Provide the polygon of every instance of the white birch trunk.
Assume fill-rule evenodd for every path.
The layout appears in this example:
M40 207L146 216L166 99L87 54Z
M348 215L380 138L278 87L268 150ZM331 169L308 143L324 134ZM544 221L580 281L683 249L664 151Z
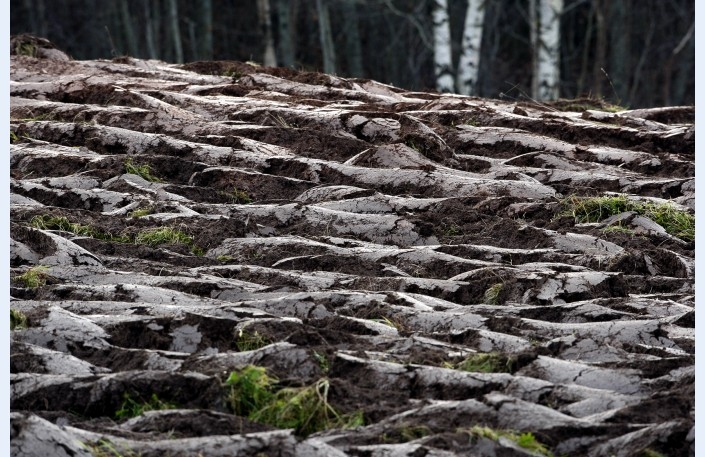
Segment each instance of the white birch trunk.
M461 51L457 72L457 81L456 85L459 93L466 95L477 95L477 83L479 71L480 49L482 37L485 13L484 0L467 0L467 9L464 26Z
M257 0L258 12L261 30L264 37L265 45L263 60L263 65L266 66L273 67L277 65L271 24L270 5L269 0Z
M535 73L537 92L536 97L540 100L556 100L559 95L560 67L560 16L563 9L563 0L539 0L539 42L537 58L537 67Z
M439 92L454 92L454 83L452 62L451 43L450 26L447 3L447 0L435 0L432 17L433 21L434 66L436 79L436 87Z

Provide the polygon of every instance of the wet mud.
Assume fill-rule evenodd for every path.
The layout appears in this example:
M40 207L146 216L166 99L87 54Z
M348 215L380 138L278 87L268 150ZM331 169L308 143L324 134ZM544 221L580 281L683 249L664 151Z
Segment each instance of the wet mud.
M608 112L598 101L582 100L540 105L406 91L376 82L227 61L175 65L126 57L105 62L63 59L52 45L26 35L11 42L11 308L27 318L11 332L12 447L16 455L101 454L107 442L123 455L340 455L363 456L538 455L512 438L530 432L553 455L591 456L694 455L694 240L668 233L658 223L622 213L623 223L583 222L566 212L567 198L624 195L634 201L668 205L683 214L694 215L694 107ZM280 387L302 387L327 379L327 402L342 415L357 414L362 420L348 427L334 426L306 435L235 413L228 402L227 376L250 365L265 367ZM118 414L129 398L145 404L156 397L162 403L128 417ZM48 51L21 55L30 46Z

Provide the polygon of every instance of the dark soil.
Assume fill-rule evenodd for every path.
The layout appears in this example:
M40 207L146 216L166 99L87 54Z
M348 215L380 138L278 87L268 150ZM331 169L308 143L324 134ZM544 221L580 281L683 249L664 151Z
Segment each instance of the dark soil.
M148 72L128 56L97 64L27 54L21 50L55 48L50 42L25 35L11 40L11 78L33 81L12 86L11 131L11 307L27 315L27 326L11 332L11 410L21 412L139 446L154 440L255 434L276 429L233 414L226 400L228 374L249 365L264 366L280 387L303 387L323 378L330 380L327 402L341 414L361 414L366 425L353 430L322 430L316 437L348 455L388 455L384 447L409 443L411 456L447 451L459 455L526 455L501 441L483 444L467 430L476 425L534 435L558 455L641 455L645 448L667 455L694 455L690 431L694 423L694 242L630 227L608 231L603 223L582 224L565 214L566 196L602 196L612 192L677 204L677 209L694 215L694 108L680 107L614 113L604 102L588 99L518 104L406 91L370 81L230 61L154 64ZM127 394L144 400L154 396L179 408L140 414L130 422L115 417ZM65 217L72 223L91 228L90 234L31 227L37 217ZM137 244L138 235L164 226L184 233L189 239ZM19 276L39 264L48 268L46 283L28 287ZM126 174L126 159L150 167L154 182ZM480 353L499 364L462 371ZM58 78L76 78L71 86L56 84ZM595 111L601 120L583 121Z

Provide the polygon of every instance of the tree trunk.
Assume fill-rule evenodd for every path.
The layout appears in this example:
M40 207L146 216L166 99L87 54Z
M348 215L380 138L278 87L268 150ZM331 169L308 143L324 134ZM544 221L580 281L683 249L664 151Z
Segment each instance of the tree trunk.
M188 35L189 51L190 56L189 60L194 61L199 60L198 57L199 54L198 49L198 42L196 30L196 22L187 16L185 19L187 24L188 31Z
M454 92L454 82L452 60L450 25L449 17L448 13L447 0L435 0L432 16L433 22L434 66L437 90L441 92Z
M165 52L165 47L161 44L163 40L159 38L162 37L163 32L162 29L162 12L163 14L162 4L160 0L144 0L151 4L152 9L153 13L152 15L153 29L155 36L155 49L156 55L158 59L164 59L161 53Z
M48 26L46 13L46 9L45 5L44 0L36 0L36 14L39 18L38 23L39 24L38 29L36 32L40 37L47 37L48 33Z
M480 53L480 46L481 46L485 12L484 0L467 0L467 9L464 26L461 52L457 70L457 88L459 93L466 95L477 95L477 84L479 71Z
M538 57L540 46L540 34L539 32L540 26L538 14L537 0L529 0L529 21L530 33L531 55L531 66L532 70L531 89L531 97L536 100L539 99L539 78L537 77L538 73Z
M278 41L277 45L278 53L278 65L286 67L292 67L294 64L294 49L292 37L291 4L290 0L277 0L276 6L278 21Z
M261 34L263 38L265 47L263 57L263 65L272 67L276 65L276 57L274 47L274 42L271 24L270 5L269 0L257 0L258 14Z
M683 55L695 55L694 22L690 27L686 34L672 53L674 59L677 55L680 59L676 66L678 68L675 79L675 83L673 87L671 102L677 105L692 104L693 101L686 101L686 92L688 81L693 81L692 76L694 73L693 60Z
M213 60L213 9L212 0L200 0L200 35L201 39L198 48L198 59L205 60Z
M629 22L630 18L627 12L626 0L612 0L610 5L611 9L609 29L610 35L611 51L609 57L609 67L608 69L611 80L611 86L614 92L614 104L621 105L623 98L627 93L628 70L631 56L629 39L631 30Z
M132 25L132 17L129 10L129 6L126 0L120 0L120 14L125 36L125 40L128 49L127 53L133 57L137 57L139 53L136 34Z
M184 60L183 53L181 36L179 24L178 9L177 0L169 0L169 11L170 23L174 48L174 59L176 63L183 63Z
M584 92L584 88L587 84L589 66L590 44L594 28L594 14L592 13L588 15L586 28L584 33L583 48L581 59L581 65L580 74L578 78L576 89L576 96L583 96Z
M319 17L319 27L320 39L323 57L323 64L324 72L330 74L335 74L335 63L336 59L334 46L332 36L328 7L326 0L316 0L317 9Z
M602 98L603 94L602 88L603 74L603 69L605 65L606 57L607 35L607 30L605 25L604 10L604 0L595 0L594 6L596 38L594 63L593 70L593 95L597 98Z
M537 67L534 74L537 81L534 85L537 89L536 98L540 100L556 100L559 96L560 72L560 17L563 7L563 0L539 0L539 8L538 15L539 29L537 63Z
M363 77L362 52L359 31L359 23L355 0L344 0L341 5L343 15L346 19L345 23L346 25L345 33L348 69L349 76L356 77Z
M143 4L145 19L145 39L147 47L149 59L157 59L158 55L155 42L154 31L150 4L150 0L143 0Z

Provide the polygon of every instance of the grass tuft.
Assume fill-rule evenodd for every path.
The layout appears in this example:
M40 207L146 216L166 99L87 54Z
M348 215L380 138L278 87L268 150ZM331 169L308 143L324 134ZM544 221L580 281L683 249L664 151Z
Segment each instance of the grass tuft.
M234 414L245 417L264 407L268 403L270 402L278 379L267 375L265 368L252 365L249 365L240 370L231 372L225 383L230 389L227 399Z
M248 332L243 329L240 329L237 336L235 344L238 350L238 351L242 352L254 350L264 347L272 343L270 340L256 331L252 333Z
M139 218L153 213L154 212L153 208L149 207L145 208L139 208L135 210L128 213L128 217L135 218Z
M130 238L123 235L113 235L90 226L71 222L66 217L60 216L55 216L43 215L34 217L29 221L30 226L43 230L59 230L68 232L80 236L86 236L107 241L124 242L131 242Z
M501 303L500 296L503 289L503 283L496 283L487 289L484 294L484 303L491 305L500 305Z
M640 457L667 457L662 453L657 451L649 448L647 448L640 451L642 452L638 454L639 456Z
M248 204L252 202L252 199L246 191L238 189L239 188L234 188L230 195L229 195L232 200L234 204Z
M163 244L184 244L189 246L193 244L193 238L185 233L171 227L159 227L143 231L137 234L134 241L137 244L145 244L154 247Z
M342 415L328 403L329 381L324 378L309 386L294 388L279 388L277 379L268 375L265 368L249 365L240 370L232 372L226 382L230 389L227 399L234 413L241 416L246 416L251 420L281 428L294 429L297 435L305 436L318 431L336 427L348 428L363 425L364 420L361 412L349 415Z
M147 164L135 164L131 156L124 162L126 173L138 175L144 179L151 182L155 182L159 183L164 181L158 178L153 175L151 167Z
M20 311L10 307L10 331L16 330L25 329L28 325L27 317Z
M93 237L98 231L92 227L76 223L71 222L65 217L61 216L55 217L57 216L42 215L44 216L35 216L30 221L30 225L33 227L44 230L59 230L68 232L82 236L89 236Z
M98 441L92 442L81 442L82 445L90 452L93 457L140 457L140 455L131 449L127 449L117 445L106 439L99 439Z
M123 396L123 402L120 408L115 413L115 417L119 420L131 418L139 416L148 411L159 410L176 409L177 405L159 399L156 393L152 394L149 400L145 401L140 400L140 401L134 399L127 391Z
M601 230L604 233L619 233L627 235L634 235L634 230L630 229L627 227L625 227L620 224L615 224L606 227Z
M30 268L24 273L13 277L14 280L22 284L27 288L37 288L45 285L47 281L51 277L48 273L48 267L42 265L38 265Z
M19 55L31 57L37 57L37 52L38 48L35 44L28 42L20 42L22 43L17 43L15 47L15 51L16 55Z
M454 366L454 368L458 370L472 372L495 373L511 373L514 367L514 361L513 359L494 352L488 353L480 353L474 354L468 357Z
M330 366L329 361L325 354L320 353L314 350L313 355L314 359L318 362L319 368L321 369L322 373L326 374L329 372Z
M250 415L250 419L280 428L294 428L296 435L305 436L318 431L336 427L349 428L363 425L364 421L361 413L349 415L341 415L328 403L329 383L328 379L322 379L310 386L299 388L283 388L274 394L271 401L261 409Z
M560 214L574 217L577 222L599 222L611 216L625 212L632 211L649 218L663 227L667 233L687 241L694 241L695 235L695 216L686 211L680 210L668 203L658 204L654 203L633 201L623 195L602 197L584 198L573 196L566 198L562 203L566 209Z
M407 442L422 438L433 434L430 428L424 425L403 425L399 430L401 442Z
M193 254L197 256L201 256L205 255L205 250L195 244L193 238L187 234L171 227L160 227L148 229L138 233L135 237L124 235L113 235L94 228L93 227L71 222L65 217L41 216L36 216L30 220L30 226L45 230L60 230L69 232L81 236L87 236L107 241L126 243L144 244L154 247L164 244L183 244L188 246ZM135 216L133 211L130 217L139 217L139 215Z
M539 442L531 432L526 432L521 434L511 431L493 429L489 427L478 426L474 426L466 432L475 438L486 438L497 442L501 438L505 438L512 441L522 448L539 455L549 457L553 456L552 452L543 444Z

